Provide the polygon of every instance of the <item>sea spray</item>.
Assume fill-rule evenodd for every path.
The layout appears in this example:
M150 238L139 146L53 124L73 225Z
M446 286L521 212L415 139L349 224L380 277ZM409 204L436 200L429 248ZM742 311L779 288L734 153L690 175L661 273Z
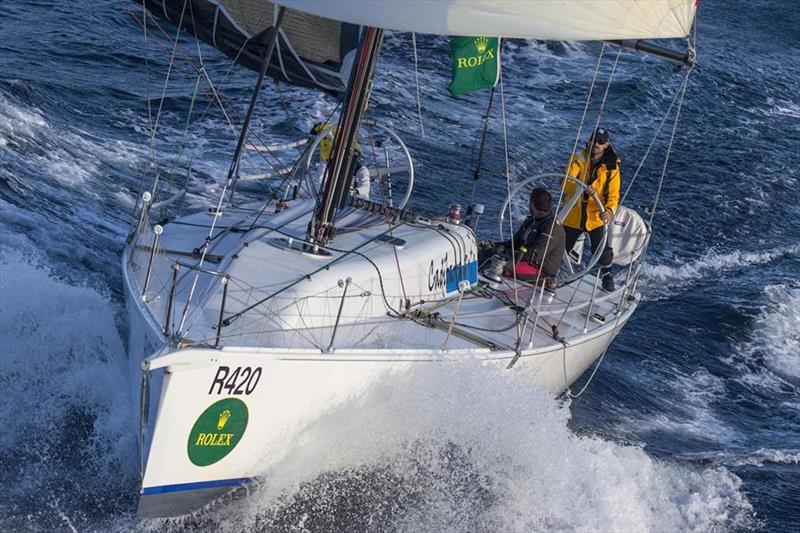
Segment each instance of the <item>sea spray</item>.
M362 397L354 398L307 426L295 440L286 443L281 459L265 469L257 488L190 517L178 520L147 522L142 525L156 529L210 528L223 531L250 529L298 531L528 531L551 529L582 531L705 531L716 528L728 529L749 523L752 508L740 490L740 480L723 468L691 468L653 459L641 447L620 445L591 436L578 436L569 429L570 407L537 390L522 376L479 364L462 361L422 368L375 383Z
M0 476L5 493L0 509L0 524L4 530L13 530L35 524L37 529L82 529L108 515L112 507L131 507L137 486L136 414L133 408L125 351L115 323L117 308L103 292L90 287L72 285L58 278L35 252L0 246L0 383L6 400L0 403L0 418L4 427L0 434ZM117 493L120 497L109 499L110 493Z

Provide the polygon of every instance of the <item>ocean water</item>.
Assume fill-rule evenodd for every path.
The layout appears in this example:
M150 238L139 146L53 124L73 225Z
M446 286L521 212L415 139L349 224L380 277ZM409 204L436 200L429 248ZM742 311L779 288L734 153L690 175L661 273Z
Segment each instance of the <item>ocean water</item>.
M147 40L128 12L140 13L136 2L3 0L0 7L0 378L4 393L0 408L0 529L42 531L215 530L228 531L794 531L800 529L800 246L797 156L800 151L800 20L794 1L701 4L697 27L698 68L692 73L654 226L656 231L641 286L645 301L617 339L587 390L580 398L552 400L513 377L466 365L408 377L355 404L345 406L309 430L309 445L290 451L248 496L180 520L139 520L135 515L138 486L138 392L130 376L119 260L136 194L152 177L151 162L169 169L184 142L183 164L191 160L197 182L223 179L236 141L224 118L201 91L195 115L185 129L194 80L186 61L202 64L239 117L245 110L255 73L230 67L228 60L185 35L178 41L185 56L173 69L153 142L149 136L160 102L171 47L150 23ZM449 74L447 38L419 36L423 137L416 108L411 41L407 34L387 34L369 116L394 127L408 143L418 168L413 209L441 213L451 201L470 202L472 170L488 92L453 99L445 92ZM572 146L600 44L507 41L504 50L504 102L512 183L536 173L561 171ZM623 183L629 181L683 76L661 61L623 52L611 83L602 121L623 159ZM253 124L261 140L281 141L301 136L336 106L334 99L311 90L281 86L285 107L267 83ZM485 160L475 196L488 206L481 227L491 236L506 187L499 94L493 109ZM664 132L631 191L629 207L649 208L668 137ZM605 89L617 51L606 50L598 86ZM264 161L251 156L243 164L253 172L264 171ZM189 199L200 207L215 200L210 193Z

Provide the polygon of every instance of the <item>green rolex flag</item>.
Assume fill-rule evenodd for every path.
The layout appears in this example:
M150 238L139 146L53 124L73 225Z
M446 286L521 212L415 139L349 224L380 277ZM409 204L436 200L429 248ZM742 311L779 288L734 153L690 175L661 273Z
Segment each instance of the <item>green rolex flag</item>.
M479 36L477 37L453 37L451 41L452 61L452 81L449 87L450 92L454 95L459 95L478 90L494 87L498 81L500 64L499 57L499 38Z

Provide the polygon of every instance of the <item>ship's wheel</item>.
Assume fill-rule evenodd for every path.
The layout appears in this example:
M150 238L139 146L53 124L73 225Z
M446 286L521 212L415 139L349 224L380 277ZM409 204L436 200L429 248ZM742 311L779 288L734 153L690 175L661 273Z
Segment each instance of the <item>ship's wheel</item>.
M388 206L403 209L409 201L414 185L414 167L410 152L404 142L393 130L370 119L362 121L359 147L362 152L361 161L369 169L371 181L370 199ZM325 152L330 152L334 138L334 127L330 126L323 129L315 138L306 153L303 165L306 187L314 196L318 196L328 158L323 157Z
M498 231L501 241L506 239L505 234L509 227L507 213L510 218L509 208L514 198L524 190L528 192L537 186L541 186L554 180L558 183L565 179L564 174L550 173L543 173L528 178L519 183L506 198L501 207L498 225ZM601 244L585 265L571 257L569 253L564 253L562 264L564 274L559 276L558 282L559 286L565 285L583 277L595 267L599 260L608 237L608 226L604 221L603 226L604 230ZM565 178L576 184L578 189L561 207L557 217L559 224L563 222L569 212L585 193L589 194L591 200L598 206L601 215L606 211L605 207L601 199L595 190L583 181L571 176Z

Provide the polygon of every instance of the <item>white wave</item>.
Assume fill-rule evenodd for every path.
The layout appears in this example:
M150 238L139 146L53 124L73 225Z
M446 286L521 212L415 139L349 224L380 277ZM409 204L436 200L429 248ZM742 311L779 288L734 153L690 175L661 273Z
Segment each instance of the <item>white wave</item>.
M338 529L417 531L703 531L734 528L748 522L753 509L741 491L741 480L723 468L691 468L654 459L638 447L626 446L589 436L579 436L568 429L569 405L560 405L548 395L535 391L528 382L494 368L458 363L388 380L373 388L368 395L326 415L286 447L283 458L264 473L263 485L247 498L201 514L201 523L221 521L213 527L229 532L257 526L285 530L327 530L325 520L350 519Z
M734 459L730 464L732 466L762 466L768 463L793 465L800 464L800 450L763 449L763 448L749 454Z
M752 466L761 467L768 464L791 465L796 465L800 464L800 450L788 449L790 450L760 448L754 451L745 452L739 451L730 451L704 452L682 455L683 458L694 460L704 460L731 467Z
M742 353L746 356L752 356L763 355L765 364L772 370L783 376L787 376L791 378L800 378L800 309L800 285L771 285L764 288L766 300L765 305L755 322L751 341L742 346Z
M40 128L46 126L46 122L41 111L35 108L29 110L25 110L12 104L6 97L0 94L0 139L7 145L7 138L24 137L30 138L34 136L36 131Z
M771 97L767 99L767 103L773 107L767 111L768 114L775 115L786 116L794 118L800 118L800 105L794 102L783 100L776 102L775 99Z
M715 414L714 403L727 396L725 380L701 368L691 374L674 373L668 382L672 392L665 395L679 399L671 408L639 420L635 425L627 424L618 425L616 429L619 434L628 436L634 440L643 440L645 435L660 432L687 436L715 444L733 442L739 436L736 430ZM655 387L654 378L649 374L632 375L630 379L648 380L638 385L645 390ZM630 417L640 418L637 414Z
M38 493L37 499L44 501L57 497L76 502L92 492L101 500L109 487L130 482L136 471L137 444L134 402L131 398L130 381L125 353L115 321L116 308L102 292L87 286L77 286L59 279L35 252L0 244L0 380L6 400L0 403L0 418L4 427L0 434L0 448L3 458L15 457L17 463L4 465L4 476L12 476L16 483L9 487L11 500L16 493L28 498ZM68 510L74 516L83 512L75 506ZM64 484L71 486L62 494L56 487Z
M698 259L678 265L656 265L646 264L643 269L643 278L647 283L684 282L695 280L717 272L757 265L767 264L782 257L800 254L800 244L761 252L732 251L724 254L711 249Z

